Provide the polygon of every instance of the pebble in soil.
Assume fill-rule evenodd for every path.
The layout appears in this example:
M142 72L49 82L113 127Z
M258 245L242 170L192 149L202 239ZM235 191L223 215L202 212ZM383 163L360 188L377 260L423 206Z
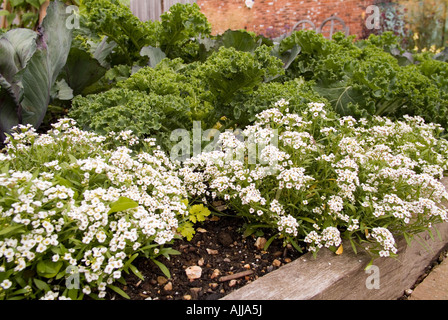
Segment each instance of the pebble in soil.
M170 270L171 278L167 278L158 267L150 259L138 258L133 263L144 277L143 281L133 274L125 275L126 285L117 284L134 300L154 299L165 300L216 300L268 273L298 258L301 254L291 246L284 247L282 241L277 239L272 242L266 251L256 245L260 243L259 237L253 235L244 238L241 231L242 219L229 217L212 217L201 224L197 225L197 232L191 241L177 240L171 247L180 252L180 255L174 255L168 260L163 257L158 259ZM105 299L124 299L113 291L109 291ZM269 239L270 234L265 234L264 238Z

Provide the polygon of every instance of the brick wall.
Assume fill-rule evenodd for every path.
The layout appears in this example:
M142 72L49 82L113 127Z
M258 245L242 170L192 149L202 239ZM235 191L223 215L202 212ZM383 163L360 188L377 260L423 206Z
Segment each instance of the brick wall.
M320 26L323 21L333 15L340 17L349 28L350 34L354 34L361 38L363 31L363 27L366 18L365 9L368 5L373 4L375 0L363 0L359 1L351 0L255 0L255 3L251 9L245 6L245 0L197 0L197 4L201 7L201 11L205 14L212 25L214 34L218 34L223 32L228 29L246 29L270 37L275 37L285 33L289 32L298 21L306 19L311 21L315 24L316 28ZM328 23L321 33L328 36L328 31L330 27L330 23ZM340 23L335 23L335 30L338 31L342 30Z

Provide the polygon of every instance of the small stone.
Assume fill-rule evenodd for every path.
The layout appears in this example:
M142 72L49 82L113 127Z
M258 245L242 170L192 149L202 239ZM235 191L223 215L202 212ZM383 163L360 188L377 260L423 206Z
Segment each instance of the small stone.
M221 273L219 269L214 269L214 270L211 276L210 277L211 279L215 279L216 278L220 275L221 275Z
M216 289L218 287L218 283L209 283L209 285L212 289Z
M201 257L198 261L198 266L201 266L201 268L204 264L205 263L204 258Z
M255 242L255 247L259 250L263 250L266 243L267 242L266 238L262 237L258 237Z
M191 300L192 299L191 295L184 295L183 298L183 300Z
M284 253L281 251L275 251L277 252L273 253L273 256L275 257L279 257Z
M219 253L218 250L211 249L207 248L206 250L208 254L213 255L217 255Z
M409 296L412 294L413 290L411 289L406 289L405 292L406 295Z
M188 279L192 280L199 279L201 276L202 272L202 268L199 266L189 266L185 271L188 278Z
M242 266L246 269L250 269L252 267L248 264L244 264L246 265Z
M171 291L173 288L173 286L171 282L169 282L164 286L164 290L167 291Z
M285 258L284 261L286 263L290 263L292 260L289 258Z
M167 283L168 281L168 279L162 276L158 276L157 278L157 282L159 285L163 285Z
M237 280L233 279L234 280L230 280L229 283L229 287L232 287L236 285L237 284Z
M268 265L266 269L267 271L268 272L274 271L273 270L274 268L271 264L269 267Z
M199 228L196 229L196 231L201 233L205 233L208 231L204 229L199 227Z
M232 261L228 258L224 258L223 261L226 262L230 263Z
M273 266L275 267L279 267L281 265L281 261L277 259L275 259L272 263Z

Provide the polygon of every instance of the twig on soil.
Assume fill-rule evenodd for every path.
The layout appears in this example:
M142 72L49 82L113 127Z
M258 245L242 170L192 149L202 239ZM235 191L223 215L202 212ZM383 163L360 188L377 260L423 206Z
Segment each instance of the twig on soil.
M244 271L230 275L221 277L219 280L221 282L223 282L231 280L236 279L253 274L253 270L246 270L248 271Z

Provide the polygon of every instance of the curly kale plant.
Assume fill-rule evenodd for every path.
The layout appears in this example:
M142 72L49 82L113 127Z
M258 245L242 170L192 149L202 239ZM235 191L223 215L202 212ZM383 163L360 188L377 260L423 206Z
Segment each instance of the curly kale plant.
M133 14L130 9L117 0L83 0L81 5L80 12L85 19L85 23L87 28L98 36L108 36L108 42L113 41L117 46L115 55L117 60L130 65L141 58L140 54L140 50L147 45L154 45L156 41L156 24L150 21L146 22L141 21Z
M169 11L161 15L160 22L157 31L157 46L170 58L175 58L179 57L188 62L197 60L201 51L200 38L210 36L211 30L211 26L204 14L200 12L200 7L195 3L191 5L187 4L176 4L170 7Z
M446 96L440 93L444 89L418 66L400 61L403 57L394 43L387 34L382 37L373 37L367 41L355 42L351 36L347 38L341 34L336 34L332 40L325 39L322 35L309 31L298 31L282 41L280 45L281 50L291 49L295 45L299 45L302 50L286 72L288 78L303 77L307 80L315 80L315 90L328 100L336 111L342 115L364 116L373 115L389 116L399 118L406 114L411 115L423 115L427 121L434 121L446 126L447 102Z
M196 62L188 64L183 63L180 58L172 60L167 58L161 61L155 68L147 67L141 69L128 79L117 84L117 88L98 94L94 94L83 97L79 96L74 99L70 116L75 118L83 126L102 133L111 131L132 130L138 137L157 136L161 145L167 148L170 144L169 135L173 130L180 129L191 130L194 121L201 121L203 128L211 128L224 116L234 123L238 122L241 115L240 105L232 104L233 99L239 96L252 93L268 78L284 72L282 61L270 54L270 48L266 46L261 46L252 53L239 51L232 48L222 47L204 62Z
M183 65L180 60L172 61L166 59L154 69L150 67L143 68L124 81L118 83L117 87L101 93L88 95L84 97L78 95L73 101L70 116L76 118L79 124L84 127L103 134L113 131L131 130L139 137L157 137L162 146L168 148L170 143L169 138L171 131L180 128L190 129L194 120L201 120L206 115L209 103L200 96L205 95L203 87L198 80L176 72L174 68Z

